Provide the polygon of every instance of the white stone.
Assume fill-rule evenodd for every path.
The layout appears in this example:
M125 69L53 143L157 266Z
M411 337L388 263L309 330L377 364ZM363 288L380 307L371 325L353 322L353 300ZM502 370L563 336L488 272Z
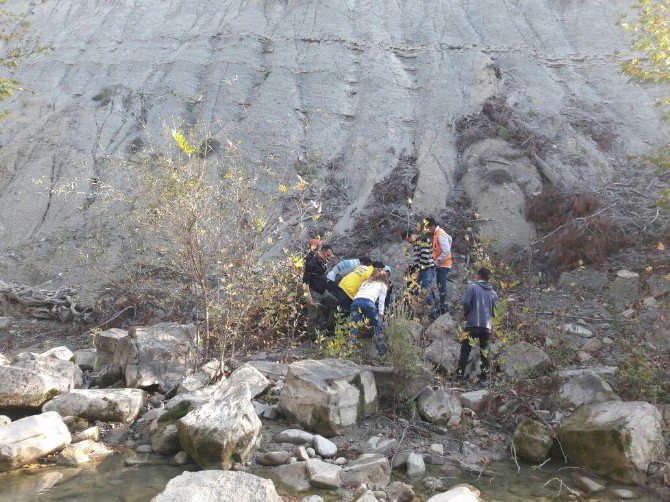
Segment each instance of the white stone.
M64 346L59 346L50 349L40 354L45 357L52 357L64 361L70 361L74 355L72 351L68 348Z
M97 441L100 439L100 430L98 426L93 426L75 434L72 438L72 443L77 443L88 440Z
M179 385L177 391L178 394L192 392L199 390L210 384L221 372L221 363L216 360L211 360L206 363L197 371L185 377Z
M378 500L375 494L372 490L366 490L360 497L355 500L355 502L378 502L379 498Z
M312 445L314 441L314 434L298 429L288 429L281 432L275 436L274 441L277 443L289 443L299 445Z
M164 491L152 499L152 502L205 502L224 501L247 502L282 502L281 498L277 493L272 481L245 472L233 471L221 471L208 470L196 472L185 472L169 481Z
M313 445L316 453L322 457L328 458L333 457L337 454L337 448L336 444L329 440L318 434L314 436L314 440Z
M181 452L176 453L173 458L173 462L177 465L181 466L182 465L186 465L192 463L192 461L188 454L184 451L179 451Z
M161 323L148 327L136 327L129 330L128 336L120 339L115 351L113 365L121 368L126 385L133 388L150 388L157 387L160 392L166 392L177 386L192 369L195 363L196 357L195 339L196 327L192 325L181 325L173 323Z
M55 411L64 416L77 416L92 420L98 420L108 422L122 422L131 423L137 418L142 408L146 404L147 396L145 391L138 389L76 389L67 393L61 394L44 405L42 411Z
M319 488L336 489L340 487L342 483L340 476L342 468L339 466L316 459L309 459L306 463L307 472L309 477L310 483L314 486Z
M421 479L425 474L426 468L424 460L422 455L414 452L412 452L408 457L406 462L407 476L412 480L417 481Z
M595 372L588 369L586 369L571 376L561 387L558 394L560 399L569 406L573 407L577 407L584 404L617 400L621 398L615 393L607 382Z
M257 446L261 427L261 423L251 403L259 388L267 387L269 381L256 369L248 365L244 365L233 373L224 383L226 388L218 399L207 402L178 420L177 425L181 447L199 464L205 468L229 469L236 462L246 462L250 460Z
M589 330L578 324L571 324L567 323L569 324L564 324L563 328L565 332L569 333L588 338L592 337L593 333Z
M442 389L435 390L431 389L425 389L419 397L418 402L418 410L420 415L425 419L437 425L442 425L451 426L459 424L461 420L461 414L462 408L458 397L449 393Z
M397 446L397 439L388 438L381 436L373 436L367 442L368 446L367 450L372 453L383 453L391 450Z
M444 446L445 445L436 443L430 445L430 449L431 453L438 455L443 455L444 453Z
M305 447L301 445L301 446L298 447L296 455L297 458L302 461L306 461L313 456L310 456Z
M429 498L427 502L480 502L480 497L479 499L480 491L469 485L459 485L443 493L435 495Z
M0 428L0 471L10 470L28 464L41 457L59 450L71 443L71 434L63 422L61 416L54 412L49 412L20 419Z
M84 464L90 462L90 458L85 452L78 448L75 448L74 445L67 445L64 449L60 451L56 457L56 462L58 465L71 466L76 466Z
M485 389L474 391L464 393L460 395L460 403L463 408L468 408L478 413L482 410L485 400L490 396L490 392Z
M288 419L295 420L305 427L326 436L341 434L346 428L357 424L360 418L373 414L377 409L377 392L373 373L350 361L330 359L322 360L304 360L290 364L285 383L280 393L279 406Z

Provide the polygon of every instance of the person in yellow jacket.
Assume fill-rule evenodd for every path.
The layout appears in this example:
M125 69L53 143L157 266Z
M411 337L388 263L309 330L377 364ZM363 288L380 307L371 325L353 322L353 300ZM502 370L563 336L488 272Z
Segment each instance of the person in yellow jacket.
M380 262L373 262L372 265L362 265L357 267L340 281L334 293L338 300L340 309L346 314L349 314L351 305L363 282L367 280L372 274L375 268L383 269L384 264Z
M433 257L436 274L436 280L438 288L440 304L439 313L440 315L448 312L448 275L451 269L453 263L451 250L452 238L444 229L437 225L437 222L432 218L424 219L426 232L432 234L433 248Z

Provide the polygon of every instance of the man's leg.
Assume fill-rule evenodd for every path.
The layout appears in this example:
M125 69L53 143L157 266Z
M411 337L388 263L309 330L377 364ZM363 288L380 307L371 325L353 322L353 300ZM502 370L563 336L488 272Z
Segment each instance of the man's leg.
M378 320L378 312L376 307L370 303L366 303L361 309L364 315L369 319L373 329L373 339L380 355L383 356L388 353L388 349L384 340L382 329Z
M334 332L335 326L335 311L339 303L337 298L334 295L327 291L325 291L321 298L322 311L324 317L323 321L325 326L325 329L329 331Z
M317 335L317 321L319 316L320 306L317 302L312 305L307 305L307 335L311 340L315 340Z
M468 335L461 341L460 355L459 360L457 374L460 377L464 377L471 350L471 333L469 327L466 334Z
M437 283L439 295L440 309L440 314L447 313L449 309L448 306L448 275L451 269L447 267L436 267L436 273Z
M433 291L433 284L435 281L435 270L433 267L424 269L419 272L419 282L422 289L426 291L426 300L427 304L431 307L431 313L430 315L433 319L437 317L437 311L435 307L435 297Z
M478 334L480 346L481 370L480 375L480 379L487 379L489 371L490 365L489 343L490 337L490 330L486 328L478 328Z

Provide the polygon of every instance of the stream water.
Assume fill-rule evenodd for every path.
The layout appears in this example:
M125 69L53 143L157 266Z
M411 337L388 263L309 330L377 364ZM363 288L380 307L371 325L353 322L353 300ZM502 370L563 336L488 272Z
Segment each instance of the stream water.
M97 463L78 468L53 466L24 469L0 475L0 501L21 502L25 501L134 502L146 502L162 490L169 480L186 470L194 470L195 466L177 467L166 464L168 460L152 456L149 464L127 466L126 462L127 456L117 454ZM546 464L541 470L522 465L519 473L513 463L497 463L488 467L496 476L465 474L459 477L447 478L435 467L429 466L428 476L433 476L444 481L447 487L460 483L468 483L479 488L485 501L549 501L578 500L591 501L622 500L612 490L622 488L630 490L637 501L659 501L659 495L647 489L622 485L608 481L606 490L595 495L578 499L571 497L568 489L560 486L559 478L572 487L571 470L560 462ZM273 479L280 494L286 502L300 500L306 493L296 494L286 490L274 476L271 469L256 471L256 474ZM339 500L335 493L324 491L313 491L329 501ZM417 490L418 500L426 500L433 494L426 491ZM405 481L402 476L394 474L395 478Z

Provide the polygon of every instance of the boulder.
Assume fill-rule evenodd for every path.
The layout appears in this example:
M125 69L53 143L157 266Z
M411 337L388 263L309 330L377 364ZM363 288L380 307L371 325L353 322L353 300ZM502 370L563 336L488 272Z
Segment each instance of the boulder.
M38 408L44 403L58 394L74 389L82 384L82 371L71 362L29 353L22 353L11 360L10 365L0 366L0 408Z
M398 397L396 388L397 382L393 368L389 367L375 366L362 366L363 369L371 371L374 377L379 400L386 401L393 401ZM434 374L426 368L423 368L420 375L418 375L410 381L403 381L404 392L410 402L414 400L430 383L434 379Z
M583 405L561 423L560 438L563 449L571 462L588 469L606 474L621 482L643 484L646 479L646 472L650 462L662 461L665 451L665 444L662 427L662 418L657 408L646 402L627 402L611 401L602 403Z
M456 330L457 323L453 319L449 313L445 313L438 317L425 331L425 337L429 340L448 339L453 340Z
M258 464L265 466L276 466L286 464L289 460L292 455L288 452L284 451L274 451L270 452L267 452L261 455L258 460Z
M193 325L181 325L173 323L161 323L150 327L135 327L130 330L128 336L120 339L115 351L113 365L121 367L126 386L134 388L155 389L162 393L169 391L178 385L195 366L197 353L194 341L197 328Z
M218 501L253 502L282 502L281 498L277 493L272 481L245 472L217 471L200 471L198 472L185 472L169 481L163 492L153 498L151 502L203 502Z
M90 458L82 449L78 448L71 444L67 446L57 454L56 458L56 462L58 465L71 466L78 466L90 462Z
M407 474L408 478L414 481L418 481L422 479L426 472L426 468L423 456L417 453L413 452L409 454L409 455L406 461L406 466Z
M93 370L95 363L96 353L97 353L96 349L80 349L75 351L72 360L80 369L85 370Z
M594 293L601 294L608 282L607 272L599 271L586 268L578 268L574 270L561 273L559 280L560 286L578 291L587 291Z
M336 444L320 435L315 435L313 444L316 453L322 457L329 458L335 456L337 452L337 448Z
M271 380L277 380L287 375L288 369L288 365L283 363L267 361L265 360L256 360L254 361L249 361L248 363L257 369L267 378Z
M115 352L120 340L121 340L128 336L128 332L117 328L113 328L102 332L97 335L94 340L94 346L96 350L96 355L94 363L94 371L99 372L104 368L112 365ZM118 366L114 369L120 373L120 369Z
M345 428L357 424L360 419L377 411L377 392L373 373L350 361L331 359L322 360L304 360L290 364L285 383L279 397L279 407L288 418L296 421L305 427L325 436L331 436L341 434Z
M341 477L343 486L353 487L357 487L362 484L368 485L373 484L386 487L390 481L391 468L388 460L383 454L364 454L358 459L351 462L342 468Z
M244 365L233 373L223 384L217 399L208 401L178 420L177 425L181 447L199 464L205 468L229 469L235 463L249 461L256 449L261 428L261 424L251 403L251 399L261 392L269 385L269 381L257 370L249 365Z
M175 453L181 450L181 445L179 439L179 434L176 419L173 421L167 421L161 422L160 418L152 421L150 428L150 438L152 450L158 454L167 455Z
M280 484L284 485L293 491L298 492L308 491L311 487L306 466L306 462L295 462L279 466L273 470L277 473L277 479Z
M472 486L467 484L461 484L452 488L446 492L435 495L428 499L428 502L481 502L480 491Z
M595 372L589 369L584 369L572 375L561 386L558 395L562 403L572 407L577 407L583 404L620 400L620 397L615 393L607 382Z
M39 355L46 357L52 357L64 361L70 361L74 355L72 351L67 347L63 346L58 346L60 347L55 347L48 350Z
M424 419L437 425L442 425L451 426L460 424L462 408L458 397L442 389L435 390L431 389L425 389L419 397L418 402L418 409L419 413Z
M182 381L179 385L177 391L178 394L192 392L202 389L214 381L221 372L221 363L215 360L211 360L203 365L200 369L186 377Z
M0 471L7 471L30 463L39 458L64 448L71 442L71 434L63 422L61 416L54 412L49 412L20 419L0 428Z
M139 389L77 389L60 395L43 405L43 411L56 411L62 416L76 416L85 418L93 421L97 420L105 422L122 422L131 423L135 421L147 400L147 393Z
M410 502L414 500L415 495L412 486L408 484L399 481L395 481L385 488L385 491L387 498L390 502Z
M609 299L618 307L628 306L640 297L641 288L639 274L626 270L619 270L615 279L610 284L608 294Z
M464 393L460 395L460 402L462 407L470 409L478 413L483 409L486 399L490 396L490 392L485 389L474 391Z
M306 461L306 468L311 485L318 488L335 489L339 489L342 483L340 476L342 468L334 464L324 462L318 459L310 459Z
M314 441L314 434L298 429L288 429L281 432L275 436L275 443L289 443L297 445L312 445Z
M434 365L435 369L449 373L453 373L457 370L460 346L454 339L445 337L438 338L431 342L424 350L424 359Z
M521 378L538 376L550 370L552 366L551 360L546 353L536 346L526 342L519 342L509 347L505 353L504 360L504 371L509 376Z
M538 421L526 418L516 427L513 437L513 444L518 456L529 461L539 463L546 459L553 443L553 438L551 429Z

